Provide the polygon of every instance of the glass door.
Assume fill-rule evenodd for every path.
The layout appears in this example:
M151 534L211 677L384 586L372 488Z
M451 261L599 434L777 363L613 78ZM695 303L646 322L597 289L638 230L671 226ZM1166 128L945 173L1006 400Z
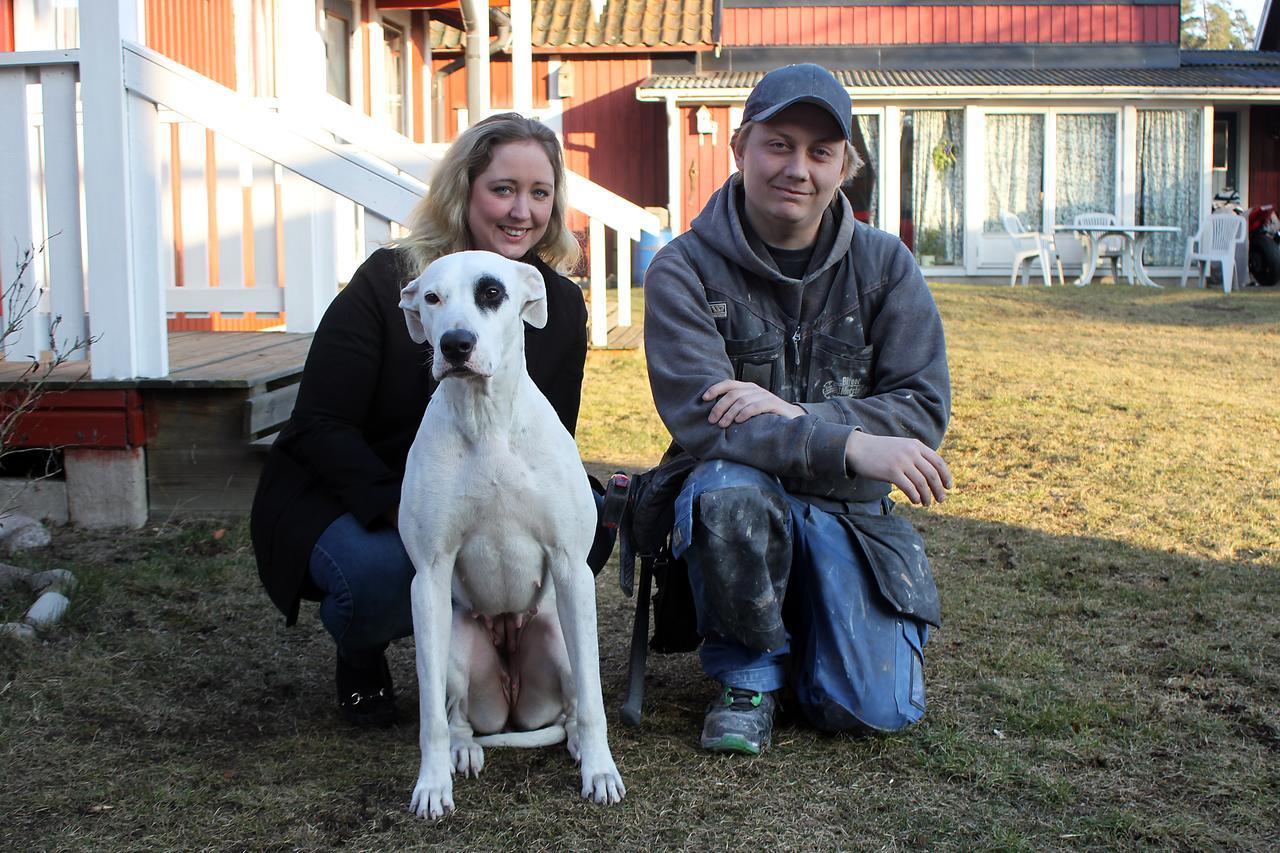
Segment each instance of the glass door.
M1119 111L1084 111L1067 108L1039 110L988 111L983 118L985 197L978 243L979 266L1007 268L1013 259L1012 243L1002 215L1012 213L1026 230L1054 235L1057 225L1070 225L1082 213L1108 213L1119 218ZM1079 243L1069 232L1057 232L1057 243L1065 265L1078 265L1083 255Z

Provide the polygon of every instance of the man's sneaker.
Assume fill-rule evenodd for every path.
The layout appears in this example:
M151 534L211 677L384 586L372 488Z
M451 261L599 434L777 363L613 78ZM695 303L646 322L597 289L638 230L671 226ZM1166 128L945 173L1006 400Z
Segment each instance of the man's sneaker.
M394 724L396 713L394 690L388 665L384 653L364 666L359 666L339 654L337 658L336 683L339 710L343 717L356 726L365 727L385 727Z
M776 700L772 694L725 686L707 710L700 742L704 749L717 752L757 755L770 744Z

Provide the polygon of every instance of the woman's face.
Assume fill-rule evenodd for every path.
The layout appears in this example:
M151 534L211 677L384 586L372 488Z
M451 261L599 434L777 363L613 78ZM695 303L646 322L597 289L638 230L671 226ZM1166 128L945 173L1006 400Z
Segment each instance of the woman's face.
M555 174L550 161L539 143L529 140L520 140L495 146L490 165L472 181L468 210L468 225L472 249L491 251L513 260L522 259L544 236L553 210Z

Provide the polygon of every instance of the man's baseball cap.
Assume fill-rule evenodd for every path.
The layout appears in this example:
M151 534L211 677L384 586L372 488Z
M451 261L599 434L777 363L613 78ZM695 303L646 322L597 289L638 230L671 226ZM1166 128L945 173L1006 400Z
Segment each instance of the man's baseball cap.
M806 63L783 66L767 73L753 89L747 99L741 121L766 121L793 105L807 103L823 108L830 113L847 141L851 141L851 100L846 90L828 70L816 64Z

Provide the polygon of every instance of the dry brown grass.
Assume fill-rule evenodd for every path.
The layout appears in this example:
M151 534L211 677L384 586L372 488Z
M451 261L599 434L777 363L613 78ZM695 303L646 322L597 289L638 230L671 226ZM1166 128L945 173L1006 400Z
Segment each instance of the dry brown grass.
M921 726L899 736L854 740L783 726L775 749L755 761L702 755L694 745L708 686L692 655L651 658L646 723L636 731L618 723L631 607L609 567L598 582L604 684L615 754L630 791L622 805L603 810L577 800L575 771L559 750L491 752L484 777L457 783L458 814L434 826L404 812L418 762L410 644L392 649L405 723L389 732L353 733L331 711L331 645L311 613L286 630L258 589L243 525L216 539L212 526L167 527L107 538L62 531L36 564L72 568L84 582L64 629L38 648L0 647L0 849L200 849L615 848L1270 849L1280 828L1280 293L1151 292L1107 285L1081 290L940 285L934 290L946 321L955 389L954 419L945 450L960 485L946 505L912 515L926 535L943 599L945 625L926 649L930 710ZM642 467L658 457L666 437L649 404L640 353L592 353L579 444L595 471Z

